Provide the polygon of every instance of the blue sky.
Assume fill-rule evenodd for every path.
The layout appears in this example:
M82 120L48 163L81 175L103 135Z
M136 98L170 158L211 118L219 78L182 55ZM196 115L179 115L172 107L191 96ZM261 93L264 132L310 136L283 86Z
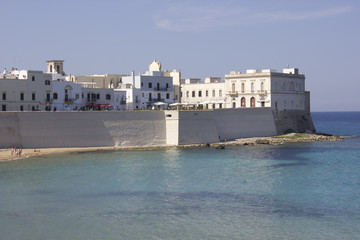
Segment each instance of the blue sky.
M194 77L218 76L224 78L224 74L234 70L259 69L276 69L280 71L288 65L299 68L307 77L306 89L311 91L312 111L360 111L360 102L357 97L360 87L360 80L358 72L360 68L360 24L359 0L278 1L262 0L245 1L237 0L162 1L140 0L126 1L104 0L99 1L89 0L36 1L0 0L1 9L0 20L1 38L0 69L11 68L45 70L46 59L64 59L66 73L79 74L128 73L132 70L139 72L146 71L149 63L155 58L162 63L164 69L180 69L183 78Z

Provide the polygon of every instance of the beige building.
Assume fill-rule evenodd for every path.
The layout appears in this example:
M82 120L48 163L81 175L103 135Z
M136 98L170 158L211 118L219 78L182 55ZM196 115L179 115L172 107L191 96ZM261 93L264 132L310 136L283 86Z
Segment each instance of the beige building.
M299 73L298 68L289 68L279 72L270 69L262 70L248 70L244 73L234 71L229 74L225 75L226 102L227 108L248 107L271 107L275 110L280 110L280 111L288 109L299 110L304 110L305 108L306 97L305 88L305 76Z
M299 73L298 68L289 68L279 72L270 69L260 70L247 70L245 74L238 71L233 71L225 75L225 80L223 83L220 78L206 78L204 82L199 79L188 79L182 80L181 89L181 102L196 105L201 105L206 108L212 109L217 108L239 108L270 107L274 110L282 111L285 110L304 110L309 107L309 93L305 91L305 76Z
M74 76L70 75L66 77L66 81L71 81L75 83L87 85L88 87L97 88L118 88L122 81L122 77L127 76L124 74L105 74L103 75L94 75L78 76Z

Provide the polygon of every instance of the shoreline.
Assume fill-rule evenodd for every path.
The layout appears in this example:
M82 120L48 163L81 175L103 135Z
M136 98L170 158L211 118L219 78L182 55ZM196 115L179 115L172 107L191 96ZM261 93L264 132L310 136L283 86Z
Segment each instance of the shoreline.
M112 147L85 147L63 148L50 148L22 149L22 156L11 155L11 148L5 149L0 149L0 163L2 162L19 160L28 158L33 157L57 154L98 151L121 150L125 151L128 150L150 150L174 148L208 147L219 149L223 149L227 146L238 146L261 145L274 145L286 143L307 142L330 141L341 141L345 137L313 134L290 133L290 134L278 136L266 137L261 137L241 138L229 141L215 143L197 144L174 146L163 145L141 146L134 146Z

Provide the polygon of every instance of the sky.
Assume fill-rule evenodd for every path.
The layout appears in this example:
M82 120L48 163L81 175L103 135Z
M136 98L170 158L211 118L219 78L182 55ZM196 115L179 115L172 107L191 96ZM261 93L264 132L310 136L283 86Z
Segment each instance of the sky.
M137 73L144 72L155 58L162 63L163 70L180 70L183 78L223 77L231 71L240 71L244 72L248 69L275 69L279 71L288 66L298 68L306 77L306 90L311 92L311 111L360 111L360 102L357 97L360 87L360 0L304 0L300 1L284 0L221 0L176 1L168 0L134 0L130 1L112 0L63 0L59 1L47 0L0 0L1 11L0 18L0 70L12 68L38 70L46 71L46 60L55 59L65 60L64 69L67 74L80 75L113 73L128 74L133 70Z

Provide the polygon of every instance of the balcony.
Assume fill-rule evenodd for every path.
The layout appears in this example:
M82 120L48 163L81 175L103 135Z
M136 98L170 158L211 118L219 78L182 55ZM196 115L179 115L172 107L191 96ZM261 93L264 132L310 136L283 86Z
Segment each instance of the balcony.
M237 97L238 95L238 91L230 91L226 94L229 95L232 97Z
M125 105L126 103L126 101L125 100L121 100L120 103L120 105Z
M148 99L148 103L161 102L165 102L165 99L163 98L154 98L152 99Z
M51 104L53 103L53 98L45 98L45 102ZM22 99L21 101L23 101Z
M160 88L156 87L152 90L157 91L173 91L172 88L162 88L158 87Z
M258 90L258 94L261 95L267 95L267 90Z
M76 100L73 98L65 98L64 101L65 104L71 104Z

